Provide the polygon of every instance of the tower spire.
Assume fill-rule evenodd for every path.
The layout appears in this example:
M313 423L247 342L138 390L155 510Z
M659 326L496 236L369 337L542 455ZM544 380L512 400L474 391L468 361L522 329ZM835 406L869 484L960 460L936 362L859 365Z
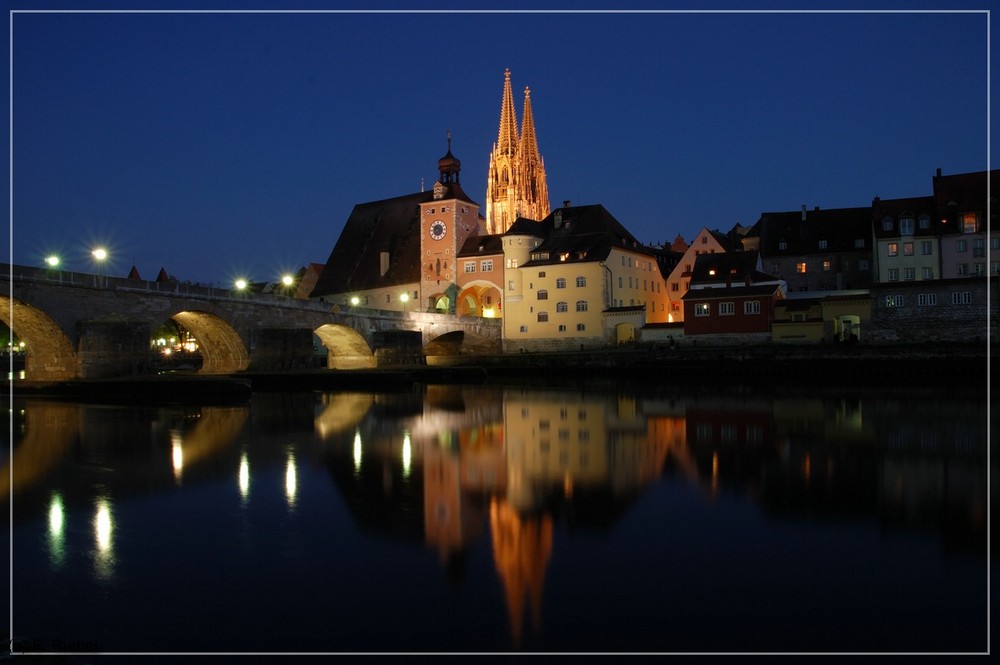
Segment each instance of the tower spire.
M522 131L518 146L517 161L517 181L518 185L517 208L517 215L539 220L547 216L550 212L546 178L542 159L538 147L535 131L529 88L525 86L522 119Z
M498 135L497 148L500 154L513 156L517 153L518 139L518 133L517 120L513 100L509 67L505 71L505 77L501 108L501 114Z

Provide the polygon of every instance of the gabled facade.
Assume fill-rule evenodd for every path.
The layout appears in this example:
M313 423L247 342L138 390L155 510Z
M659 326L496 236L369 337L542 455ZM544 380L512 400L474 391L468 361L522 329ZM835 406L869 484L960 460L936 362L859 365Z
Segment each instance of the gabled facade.
M541 221L518 219L503 236L504 274L503 307L505 349L510 351L591 348L612 345L635 337L634 332L646 323L665 318L667 301L665 284L656 252L636 240L602 205L560 207Z
M804 205L800 211L763 213L751 231L743 236L744 250L759 249L766 272L786 280L789 292L849 290L868 288L872 282L872 266L871 207L807 210Z
M933 180L934 199L942 229L941 240L941 277L946 279L960 277L994 275L1000 273L1000 238L990 238L991 222L987 214L988 184L992 194L1000 191L1000 171L980 172L943 176L939 169ZM995 199L990 209L996 210Z
M669 273L666 279L668 291L667 321L674 323L684 322L685 318L685 309L683 303L683 298L690 287L691 277L697 257L706 254L725 253L731 249L724 236L716 231L711 231L703 227L691 243L686 248L677 263ZM676 239L673 245L680 247Z
M480 316L490 318L499 318L503 316L504 265L503 236L499 235L470 236L459 252L457 262L458 267L457 280L459 291L455 314L462 316Z
M871 207L873 234L875 241L875 278L879 283L941 279L941 248L943 235L953 235L951 228L940 222L933 196L882 200L876 196Z
M775 301L785 298L785 281L760 271L760 255L756 252L705 253L697 257L691 272L690 288L682 299L685 311L684 324L684 337L710 334L719 335L753 335L770 337L770 325L773 320Z

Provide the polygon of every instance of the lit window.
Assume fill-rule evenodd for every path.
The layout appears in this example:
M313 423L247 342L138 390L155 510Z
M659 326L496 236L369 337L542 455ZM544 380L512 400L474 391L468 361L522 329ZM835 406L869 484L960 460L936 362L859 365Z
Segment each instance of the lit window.
M903 295L887 295L885 302L886 307L903 307Z
M806 262L797 262L796 265L796 272L800 274L805 274L807 271L807 266Z
M734 315L735 311L735 307L733 302L723 302L719 304L719 315L724 316Z
M962 215L962 230L964 234L976 233L978 229L977 217L975 213L966 213Z
M914 244L911 240L911 242L903 242L903 252L904 256L914 256Z
M744 304L744 314L760 314L760 301L745 301Z
M892 242L894 243L888 243L887 248L887 252L889 257L898 256L898 243Z
M824 260L822 263L822 267L824 272L830 272L832 268L832 264L831 260Z
M705 317L710 315L710 307L708 303L695 303L695 315L699 317Z

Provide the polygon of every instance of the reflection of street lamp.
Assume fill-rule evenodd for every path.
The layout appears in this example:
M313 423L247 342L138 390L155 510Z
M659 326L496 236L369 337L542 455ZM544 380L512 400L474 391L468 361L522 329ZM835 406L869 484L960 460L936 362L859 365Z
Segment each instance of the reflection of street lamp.
M403 293L398 297L402 303L402 310L405 314L406 310L406 306L409 299L408 293Z

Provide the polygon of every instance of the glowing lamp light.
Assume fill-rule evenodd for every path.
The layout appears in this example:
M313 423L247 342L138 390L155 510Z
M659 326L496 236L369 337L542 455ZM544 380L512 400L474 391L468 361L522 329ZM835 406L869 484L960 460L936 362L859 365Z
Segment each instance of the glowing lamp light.
M92 252L92 256L98 261L103 261L107 259L108 254L107 250L103 247L96 247Z
M236 280L234 284L237 289L242 291L247 288L248 284L246 279L241 278Z
M483 317L486 318L493 318L495 317L495 313L493 309L491 308L486 308L483 312Z
M356 306L360 304L360 299L358 296L354 296L350 298L350 303L352 306Z
M292 276L285 274L281 279L282 284L286 287L290 287L294 281Z
M400 301L405 304L409 299L409 295L406 293L404 293L399 296Z
M51 255L45 258L45 263L50 267L57 267L60 263L60 258L55 255Z

